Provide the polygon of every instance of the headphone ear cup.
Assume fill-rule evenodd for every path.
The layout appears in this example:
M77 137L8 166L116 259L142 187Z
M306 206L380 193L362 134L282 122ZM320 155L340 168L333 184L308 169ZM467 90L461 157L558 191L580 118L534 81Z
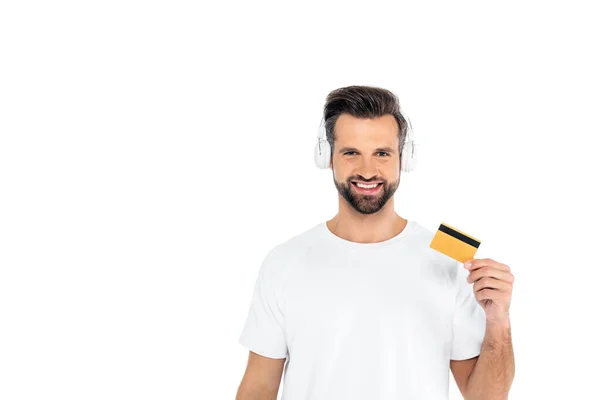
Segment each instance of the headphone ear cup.
M416 161L417 159L416 146L413 140L406 142L403 147L401 158L401 168L403 172L409 172L413 171L416 167Z
M328 169L330 162L330 155L331 149L328 141L324 139L319 139L315 147L314 158L316 166L321 169Z

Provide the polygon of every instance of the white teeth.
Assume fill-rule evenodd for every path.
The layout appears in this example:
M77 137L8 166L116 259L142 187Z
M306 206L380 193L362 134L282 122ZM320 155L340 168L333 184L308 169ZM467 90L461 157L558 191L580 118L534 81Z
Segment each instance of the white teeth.
M358 187L368 189L374 188L379 184L365 185L360 183L356 183L356 184Z

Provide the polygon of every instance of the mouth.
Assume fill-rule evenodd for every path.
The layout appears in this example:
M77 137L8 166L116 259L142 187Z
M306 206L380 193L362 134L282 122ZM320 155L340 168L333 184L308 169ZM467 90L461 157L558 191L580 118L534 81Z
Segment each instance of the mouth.
M365 184L361 183L357 184L356 182L351 182L352 186L354 187L356 191L362 194L371 195L378 193L383 184L382 182L375 184Z

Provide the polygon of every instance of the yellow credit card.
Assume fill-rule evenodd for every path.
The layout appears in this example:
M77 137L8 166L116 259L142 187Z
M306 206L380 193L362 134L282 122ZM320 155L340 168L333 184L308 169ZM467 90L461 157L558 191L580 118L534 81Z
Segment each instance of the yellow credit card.
M442 223L436 232L430 245L431 248L444 254L462 263L474 258L476 252L481 242L480 240L473 237L452 227L445 223Z

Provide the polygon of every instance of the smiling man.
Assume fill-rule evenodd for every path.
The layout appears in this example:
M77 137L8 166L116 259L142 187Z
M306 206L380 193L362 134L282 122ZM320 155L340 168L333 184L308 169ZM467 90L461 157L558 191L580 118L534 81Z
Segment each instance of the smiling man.
M401 171L412 171L413 144L407 141L407 124L395 95L388 90L366 86L351 86L335 90L327 96L324 112L325 139L319 142L315 159L318 166L331 169L339 201L339 209L336 215L277 245L268 252L259 270L249 311L239 342L249 350L248 363L237 392L237 400L276 400L283 375L282 400L447 400L450 370L465 400L506 399L514 376L514 361L510 329L509 308L514 278L508 266L490 259L477 259L463 265L429 247L434 234L416 221L400 217L394 210L394 195L400 183Z

